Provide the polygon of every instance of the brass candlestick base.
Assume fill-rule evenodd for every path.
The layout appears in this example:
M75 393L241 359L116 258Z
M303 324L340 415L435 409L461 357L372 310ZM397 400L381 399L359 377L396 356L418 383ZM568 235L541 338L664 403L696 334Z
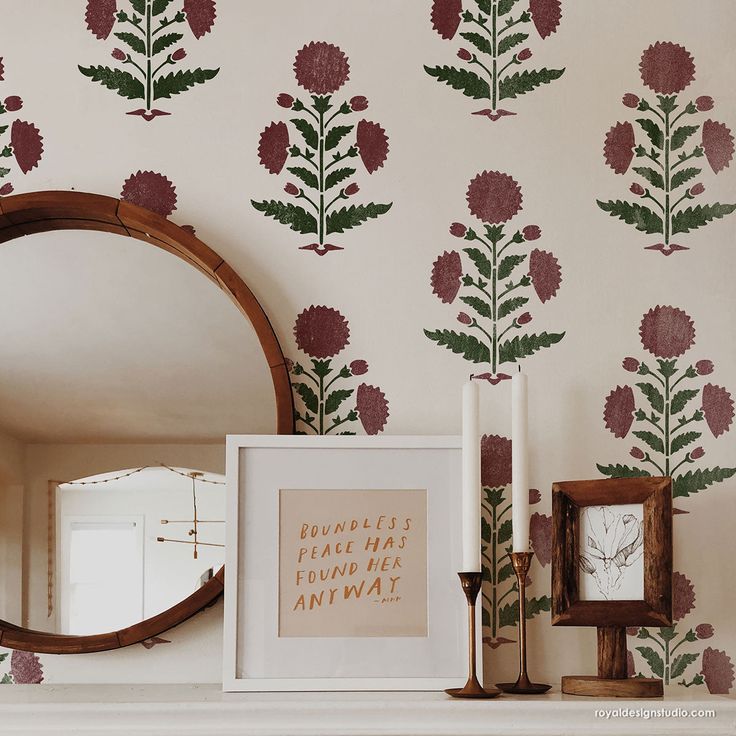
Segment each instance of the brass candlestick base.
M469 616L469 672L466 684L461 688L453 688L444 690L449 695L456 698L487 699L496 697L500 694L500 690L493 688L484 689L477 679L476 662L476 621L475 608L476 600L482 584L482 572L460 572L458 575L467 600Z
M548 684L540 684L531 682L527 674L526 623L526 601L525 596L527 575L533 556L533 552L512 552L511 557L512 565L517 578L519 598L519 666L520 672L515 683L496 683L503 692L524 695L532 695L545 693L552 686Z

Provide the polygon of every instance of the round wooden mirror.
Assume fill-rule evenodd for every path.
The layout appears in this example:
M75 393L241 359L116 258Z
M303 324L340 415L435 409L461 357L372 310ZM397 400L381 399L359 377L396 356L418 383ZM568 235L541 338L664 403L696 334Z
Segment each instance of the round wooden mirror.
M293 400L284 356L267 316L248 286L222 258L188 231L148 210L108 196L54 190L0 198L0 244L15 241L0 252L0 309L4 315L0 329L5 368L0 373L0 488L6 522L0 521L0 542L0 647L46 653L85 653L119 648L147 640L179 624L215 601L223 592L224 570L207 549L221 546L221 534L192 545L191 506L177 505L179 499L194 500L194 519L199 499L200 522L224 525L222 467L207 461L228 433L293 433ZM199 560L185 575L187 595L170 605L154 590L155 603L137 608L141 614L119 626L87 630L59 623L62 596L53 569L71 553L59 541L67 528L77 532L78 557L93 558L95 540L115 538L120 558L139 565L141 579L155 577L134 560L158 557L168 574L175 556ZM25 530L29 516L44 526L44 537L34 530L34 572L44 568L44 580L28 583L27 539L6 539L18 531L8 510L14 506ZM87 567L76 570L76 610L95 594ZM34 463L27 490L8 469L12 452ZM133 500L153 488L160 492L154 510L138 511ZM125 519L110 512L113 497L120 497ZM40 504L40 478L51 489ZM58 516L56 504L63 498L66 511ZM208 385L186 385L205 376ZM158 247L143 250L137 241ZM103 446L105 458L92 456ZM140 461L130 449L141 448Z

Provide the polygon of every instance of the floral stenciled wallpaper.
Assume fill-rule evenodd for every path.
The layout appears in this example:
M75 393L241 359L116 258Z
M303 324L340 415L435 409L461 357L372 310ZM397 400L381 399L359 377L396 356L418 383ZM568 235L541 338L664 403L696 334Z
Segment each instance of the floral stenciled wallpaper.
M629 629L629 673L663 677L670 688L734 695L736 653L733 591L723 573L736 555L736 450L734 445L736 212L734 53L731 35L736 13L732 0L612 3L601 0L376 0L366 5L333 0L274 0L259 6L234 0L38 0L31 9L0 0L5 32L0 49L0 194L56 187L102 192L148 207L194 231L233 265L263 302L287 354L299 432L309 434L440 434L460 431L460 386L471 376L481 384L483 427L483 635L489 681L509 679L516 670L516 588L508 556L511 540L510 376L521 368L530 376L532 563L528 608L534 678L556 684L562 674L595 673L595 630L550 627L551 482L564 479L669 474L674 478L675 573L674 626ZM217 606L160 639L119 652L68 658L0 652L1 682L219 681L222 610Z

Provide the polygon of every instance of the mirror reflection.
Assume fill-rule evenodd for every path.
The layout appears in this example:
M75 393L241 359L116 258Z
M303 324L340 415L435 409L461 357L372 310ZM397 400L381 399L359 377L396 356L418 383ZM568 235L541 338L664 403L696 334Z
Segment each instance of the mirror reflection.
M28 236L0 245L0 498L0 619L38 631L81 634L102 633L135 624L178 603L219 570L224 558L224 442L226 433L275 433L275 402L269 369L251 324L218 286L188 263L156 247L119 235L84 231L57 231Z

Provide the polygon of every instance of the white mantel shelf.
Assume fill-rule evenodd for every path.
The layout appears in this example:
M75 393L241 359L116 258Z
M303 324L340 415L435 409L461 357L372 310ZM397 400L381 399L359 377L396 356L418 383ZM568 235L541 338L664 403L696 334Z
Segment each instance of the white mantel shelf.
M532 698L506 696L488 701L455 701L440 693L298 693L226 694L214 685L53 685L25 686L11 685L0 687L0 732L2 736L123 734L132 736L358 736L512 736L518 734L564 736L579 734L586 736L676 734L719 736L736 736L736 699L688 692L658 700L588 699L552 693ZM603 719L595 716L596 708L715 710L716 718L678 717L635 717Z

